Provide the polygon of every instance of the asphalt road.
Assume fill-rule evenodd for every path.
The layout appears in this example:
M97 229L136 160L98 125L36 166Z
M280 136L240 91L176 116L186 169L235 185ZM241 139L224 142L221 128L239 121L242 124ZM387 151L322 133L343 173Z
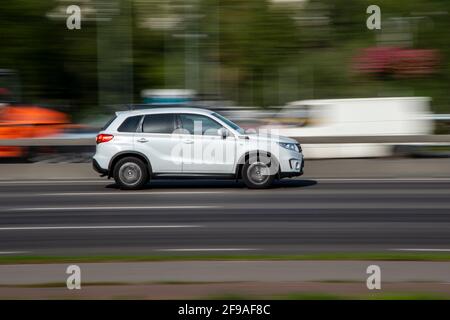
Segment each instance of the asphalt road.
M111 180L83 180L0 182L0 254L26 253L31 254L139 254L169 253L174 254L225 253L306 253L311 252L425 250L450 251L450 179L325 179L311 180L283 180L268 190L249 190L241 184L230 181L156 181L146 189L138 192L118 190Z

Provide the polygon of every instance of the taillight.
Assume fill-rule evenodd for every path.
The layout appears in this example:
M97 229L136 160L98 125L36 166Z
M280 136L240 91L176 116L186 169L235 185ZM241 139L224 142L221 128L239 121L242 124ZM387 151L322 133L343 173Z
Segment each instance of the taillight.
M98 134L96 138L96 143L98 144L102 143L107 142L113 139L114 136L110 134Z

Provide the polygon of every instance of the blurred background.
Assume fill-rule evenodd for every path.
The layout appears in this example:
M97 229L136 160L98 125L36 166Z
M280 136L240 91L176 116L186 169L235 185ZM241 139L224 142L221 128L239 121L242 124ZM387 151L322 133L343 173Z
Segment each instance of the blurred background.
M295 137L447 134L449 130L450 97L448 93L450 75L448 31L450 4L445 0L377 1L381 11L381 29L369 30L365 23L370 15L365 11L372 1L356 0L329 1L325 0L184 0L84 0L80 1L52 0L42 1L19 0L2 4L0 15L1 44L0 49L0 145L0 158L36 161L49 158L49 154L72 154L68 156L51 156L52 161L83 161L88 159L93 149L92 139L73 147L73 140L50 147L46 142L7 142L15 138L92 138L114 111L127 109L132 106L147 107L164 104L187 104L215 109L247 128L274 127L282 129L279 133ZM313 138L304 153L311 158L391 155L400 145L391 143L389 151L371 148L355 152L335 151L318 152ZM436 152L447 155L448 146L440 139L418 137L397 140L408 153L420 144L422 153ZM68 30L66 23L71 14L66 12L68 5L78 5L81 10L81 29ZM402 99L376 100L383 97L398 97ZM341 101L321 101L324 99L348 99Z
M448 37L450 0L289 0L13 0L0 3L0 298L197 298L212 297L321 298L450 298L450 262L450 42ZM278 133L298 139L307 158L304 177L276 182L272 189L252 191L235 181L152 181L146 190L126 193L93 172L90 162L95 149L95 135L117 110L179 105L205 107L225 115L246 129L276 129ZM67 263L82 263L83 291L65 289ZM372 263L382 266L383 292L367 291L366 266ZM374 3L381 9L381 29L369 30L367 8ZM74 4L80 8L80 29L70 29L74 12L66 9Z

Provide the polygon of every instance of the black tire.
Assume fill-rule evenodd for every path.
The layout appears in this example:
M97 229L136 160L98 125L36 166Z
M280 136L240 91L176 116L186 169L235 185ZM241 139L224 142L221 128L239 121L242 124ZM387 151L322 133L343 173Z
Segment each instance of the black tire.
M276 176L278 174L279 166L277 162L274 158L267 155L256 154L254 155L250 155L246 162L242 168L242 178L247 187L251 189L262 189L270 187Z
M113 174L114 179L121 189L130 190L135 190L143 188L149 180L149 174L147 166L141 159L134 157L126 157L117 161L114 167Z

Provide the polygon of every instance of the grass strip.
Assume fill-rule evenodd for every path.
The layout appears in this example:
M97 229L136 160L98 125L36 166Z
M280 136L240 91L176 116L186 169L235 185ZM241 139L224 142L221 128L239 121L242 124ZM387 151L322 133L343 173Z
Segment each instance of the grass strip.
M176 255L167 255L163 254L155 255L86 255L82 256L36 255L4 255L0 256L0 264L43 264L66 263L97 263L120 262L145 262L180 261L280 261L304 261L308 260L317 261L418 261L450 261L450 253L438 252L420 252L396 253L392 252L370 253L360 253L352 252L350 253L322 253L300 254L285 254L281 255L271 254L242 254L216 255L212 254L196 255L186 255L182 254Z

